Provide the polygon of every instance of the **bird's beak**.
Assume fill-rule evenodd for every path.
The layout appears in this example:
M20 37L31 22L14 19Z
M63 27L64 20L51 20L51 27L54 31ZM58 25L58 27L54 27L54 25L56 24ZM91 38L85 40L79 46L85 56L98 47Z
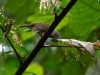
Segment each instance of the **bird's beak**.
M19 28L22 27L31 27L29 25L25 24L21 25L20 24Z

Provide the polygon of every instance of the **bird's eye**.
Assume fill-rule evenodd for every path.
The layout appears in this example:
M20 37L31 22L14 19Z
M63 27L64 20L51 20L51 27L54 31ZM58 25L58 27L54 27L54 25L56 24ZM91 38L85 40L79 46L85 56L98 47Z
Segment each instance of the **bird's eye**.
M33 25L29 25L32 27L33 27Z
M58 33L57 35L55 32L54 37L58 37Z
M30 27L33 27L34 25L35 24L30 24Z
M53 35L58 35L56 33Z

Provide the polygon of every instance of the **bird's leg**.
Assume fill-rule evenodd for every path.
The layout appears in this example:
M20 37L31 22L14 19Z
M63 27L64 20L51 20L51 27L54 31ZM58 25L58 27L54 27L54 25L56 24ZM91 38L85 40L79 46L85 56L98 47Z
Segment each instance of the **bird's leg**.
M36 33L38 32L35 32L35 36L39 37L37 38L40 39L40 36Z
M47 39L44 44L44 46L51 46L51 42L52 38L47 38ZM45 33L42 33L42 37L44 34Z
M43 37L44 33L42 33L42 35Z
M35 34L35 36L39 37L37 38L40 39L39 35Z

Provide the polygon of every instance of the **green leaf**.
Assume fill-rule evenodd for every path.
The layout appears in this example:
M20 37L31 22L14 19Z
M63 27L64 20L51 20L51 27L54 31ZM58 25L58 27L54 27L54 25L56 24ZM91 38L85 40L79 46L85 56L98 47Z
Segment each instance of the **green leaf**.
M26 70L23 75L44 75L44 71L42 66L38 63L32 63Z
M83 40L86 40L88 38L92 31L99 27L100 27L100 20L99 22L100 18L100 15L99 17L100 13L100 7L99 9L100 5L100 2L96 1L98 0L78 0L77 2L73 7L70 12L70 18L69 27L72 31L74 34L75 35L79 37Z
M22 43L22 42L19 36L18 37L18 32L14 30L16 28L12 27L14 29L11 29L9 35L8 36L10 40L15 48L19 55L23 57L25 53L26 50Z

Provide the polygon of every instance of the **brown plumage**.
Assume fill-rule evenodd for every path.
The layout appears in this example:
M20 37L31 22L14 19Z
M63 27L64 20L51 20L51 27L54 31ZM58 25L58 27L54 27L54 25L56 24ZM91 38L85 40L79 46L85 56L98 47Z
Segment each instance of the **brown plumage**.
M44 33L49 27L49 25L44 23L33 23L31 24L27 25L29 24L25 24L19 27L27 27L34 31L36 35L42 36ZM52 38L60 38L60 33L57 31L53 31L49 37Z

